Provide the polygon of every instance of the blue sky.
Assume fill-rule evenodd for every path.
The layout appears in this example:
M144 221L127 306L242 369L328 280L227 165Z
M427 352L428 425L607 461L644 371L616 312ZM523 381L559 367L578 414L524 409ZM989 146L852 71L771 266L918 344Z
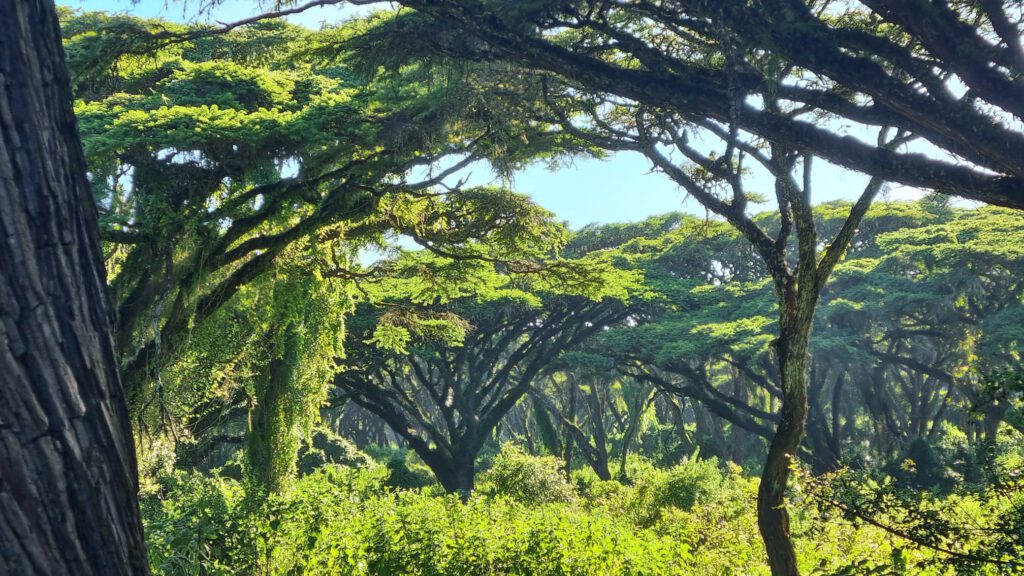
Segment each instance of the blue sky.
M518 174L510 184L517 191L529 194L539 203L575 228L594 222L601 223L633 221L670 211L681 210L704 215L704 210L665 176L651 172L649 162L637 153L622 153L605 160L578 159L570 166L552 172L543 166L530 167ZM258 3L246 0L226 0L210 10L200 13L200 8L210 0L143 0L133 3L129 0L58 0L58 4L75 8L132 14L145 17L159 17L179 21L210 20L224 22L236 21L258 13ZM846 171L818 160L815 166L812 199L816 203L839 198L854 199L867 181L863 176ZM298 24L317 29L323 22L334 22L357 14L365 9L333 6L315 8L289 19ZM771 180L764 174L754 173L747 189L772 197ZM490 183L494 177L485 167L478 165L472 168L471 184ZM920 193L914 190L894 188L887 195L893 199L918 197Z

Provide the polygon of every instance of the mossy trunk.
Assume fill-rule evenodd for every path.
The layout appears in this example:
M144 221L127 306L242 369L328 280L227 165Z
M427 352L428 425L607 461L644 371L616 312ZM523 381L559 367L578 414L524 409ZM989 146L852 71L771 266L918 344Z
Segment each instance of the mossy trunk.
M784 303L780 335L776 346L783 390L783 397L777 428L771 442L759 486L757 508L759 529L765 544L773 576L795 576L799 574L796 555L791 536L790 520L785 501L787 485L798 448L804 433L808 410L807 395L810 363L809 344L814 304L795 299Z
M250 413L249 430L247 437L247 475L249 480L261 490L271 493L281 493L295 472L298 441L294 429L294 418L291 394L292 382L297 366L301 336L297 328L291 322L284 330L281 353L270 361L265 372L258 382L254 403Z

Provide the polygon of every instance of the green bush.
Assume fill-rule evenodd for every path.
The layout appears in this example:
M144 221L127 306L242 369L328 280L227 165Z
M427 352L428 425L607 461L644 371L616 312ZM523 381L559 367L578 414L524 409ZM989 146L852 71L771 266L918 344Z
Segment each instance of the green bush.
M576 501L577 495L562 473L560 463L556 458L549 456L532 456L527 454L519 447L513 444L506 444L495 459L491 468L484 476L483 483L495 494L509 497L519 502L529 505L552 503L570 503Z
M304 475L309 474L322 467L331 464L358 468L370 466L374 462L370 456L362 452L350 441L326 429L319 429L314 432L309 439L300 449L297 456L299 473Z
M386 479L386 486L398 489L422 489L430 487L435 488L439 486L432 472L419 458L415 453L408 449L377 446L373 445L366 448L366 453L375 461L384 465L388 472Z
M244 496L236 481L205 477L201 474L180 472L163 478L163 490L147 495L142 501L142 510L145 522L148 553L154 574L198 574L201 566L205 575L230 574L238 556L233 548L233 534L240 523L236 508Z
M182 474L165 487L162 497L148 497L144 510L153 572L158 575L285 574L336 575L404 574L415 575L591 575L616 574L643 575L686 574L690 559L687 547L648 531L640 531L607 512L557 504L529 506L505 498L475 497L465 504L453 496L437 496L415 492L388 492L379 470L327 469L298 479L289 495L256 501L246 498L237 481Z
M717 459L703 459L691 458L676 466L665 470L650 468L634 479L635 485L627 505L632 516L637 523L644 526L650 526L660 519L665 509L672 508L688 511L702 501L710 500L715 494L722 491L726 478L719 465Z
M360 469L327 466L297 480L287 495L248 498L237 480L181 473L165 476L159 489L145 495L143 507L151 563L155 575L426 575L437 576L574 575L767 575L763 546L758 535L754 506L758 484L734 465L725 471L713 460L692 460L662 471L638 459L629 470L635 485L599 481L582 471L573 476L582 493L575 496L550 459L530 457L515 449L505 449L483 483L496 497L481 492L466 501L427 490L397 490L387 485L392 471L380 463ZM856 525L799 499L804 492L797 477L791 505L793 534L804 574L906 574L942 576L956 573L945 557L907 543L872 525ZM939 499L940 513L961 524L967 517L984 520L1013 511L998 498L988 502L973 496ZM549 489L563 494L555 502L543 493ZM984 566L973 574L997 574Z

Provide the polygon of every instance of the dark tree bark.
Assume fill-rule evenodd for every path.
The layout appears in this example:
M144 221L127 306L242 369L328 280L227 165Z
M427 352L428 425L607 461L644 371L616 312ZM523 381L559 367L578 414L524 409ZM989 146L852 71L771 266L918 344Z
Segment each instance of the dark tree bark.
M785 505L785 496L792 465L804 433L808 410L807 393L810 361L809 342L816 295L814 299L799 300L795 297L787 302L782 302L782 323L776 345L783 385L783 401L779 414L780 418L766 458L758 493L758 525L768 553L769 564L774 575L799 575L796 556L791 537L789 515Z
M99 245L97 216L87 180L85 160L71 107L72 99L54 4L48 0L0 0L0 237L0 369L0 574L81 575L133 575L149 573L137 500L137 474L134 449L111 339L111 315Z
M599 394L598 382L594 379L589 386L589 391L585 398L589 409L593 440L593 449L586 451L590 465L600 479L606 481L611 480L611 474L609 464L610 460L606 427L604 420L604 411ZM581 447L585 445L584 438L580 438ZM574 388L579 384L573 382Z
M457 494L465 500L470 496L475 488L475 461L479 451L466 450L449 459L441 459L427 463L431 470L447 493L452 494Z

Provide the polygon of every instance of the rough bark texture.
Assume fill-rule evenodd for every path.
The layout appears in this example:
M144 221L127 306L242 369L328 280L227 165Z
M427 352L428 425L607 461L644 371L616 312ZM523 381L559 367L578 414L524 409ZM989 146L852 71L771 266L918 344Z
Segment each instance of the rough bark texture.
M786 488L795 456L803 435L808 411L807 392L809 361L809 339L811 326L809 321L783 327L777 346L784 394L778 426L771 442L762 475L758 493L758 524L767 552L773 576L794 576L799 574L796 555L790 534L790 519L785 503Z
M0 574L35 575L136 575L148 572L138 507L135 456L113 350L110 310L100 255L96 212L87 182L85 162L71 106L71 95L53 0L0 0L0 237L0 421Z

